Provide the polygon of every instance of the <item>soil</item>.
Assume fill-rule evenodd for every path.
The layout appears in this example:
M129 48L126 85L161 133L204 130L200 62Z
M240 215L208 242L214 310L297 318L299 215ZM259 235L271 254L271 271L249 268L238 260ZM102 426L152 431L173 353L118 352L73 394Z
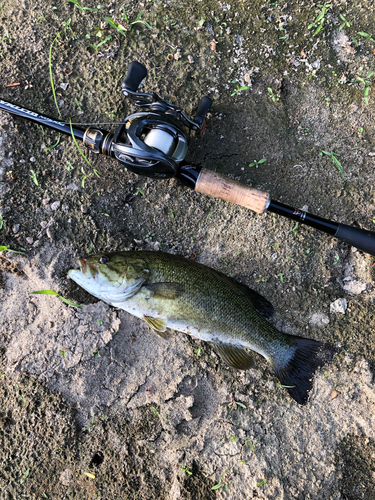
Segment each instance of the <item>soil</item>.
M0 254L0 498L133 499L336 499L375 499L375 388L372 375L375 365L374 258L318 231L268 213L258 215L240 207L193 192L174 180L160 181L134 175L115 160L86 151L87 164L71 138L0 111L0 246L7 247ZM158 93L193 116L201 96L208 95L214 100L202 138L192 137L187 160L271 193L273 199L346 224L375 230L374 39L375 19L373 2L333 1L323 9L311 1L270 2L174 0L134 2L62 1L3 0L0 4L0 98L26 108L59 119L51 85L51 73L61 119L81 124L119 122L135 108L120 92L129 62L136 60L147 66L148 76L141 90ZM271 321L282 331L327 342L337 349L333 362L318 371L308 403L301 407L282 389L266 362L258 356L256 368L240 373L224 365L209 345L178 333L169 344L160 339L141 321L88 295L66 276L82 254L126 249L149 249L177 253L217 269L252 287L272 302L276 311ZM84 308L72 307L56 296L30 295L30 291L52 290ZM126 25L122 33L106 23L105 16ZM102 126L114 132L116 124Z

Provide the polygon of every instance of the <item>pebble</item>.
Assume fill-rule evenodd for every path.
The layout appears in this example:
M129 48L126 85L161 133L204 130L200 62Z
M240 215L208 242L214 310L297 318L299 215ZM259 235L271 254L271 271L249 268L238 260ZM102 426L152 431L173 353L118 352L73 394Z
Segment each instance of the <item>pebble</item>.
M330 304L330 312L333 313L340 313L345 314L347 307L347 300L344 298L340 298Z
M41 221L40 224L41 225L43 229L47 227L48 223L45 221Z
M50 198L46 198L42 200L42 204L45 205L46 205L50 202Z
M35 157L31 157L30 160L32 162L36 162L36 158Z
M313 314L310 319L310 324L314 325L320 328L325 326L329 324L329 318L326 314L319 312Z
M77 184L73 183L72 183L67 186L66 187L67 190L77 191L81 189L80 188Z
M80 210L81 208L81 212L85 214L88 213L88 207L85 205L81 205Z
M20 228L20 224L15 224L12 229L13 229L13 233L16 234L18 233Z
M60 201L56 201L52 203L50 207L51 209L55 211L59 209L61 204L61 202Z
M192 64L194 63L194 58L190 55L188 55L187 58L189 63Z
M26 242L31 245L33 244L33 240L34 241L32 237L26 237Z
M62 210L67 211L69 210L69 206L67 205L63 205L62 208Z
M344 290L352 294L357 295L361 294L364 290L365 292L367 288L367 283L364 283L360 281L354 280L350 281L348 281L343 287Z
M47 228L46 233L48 238L52 240L54 239L55 235L55 229L51 226Z

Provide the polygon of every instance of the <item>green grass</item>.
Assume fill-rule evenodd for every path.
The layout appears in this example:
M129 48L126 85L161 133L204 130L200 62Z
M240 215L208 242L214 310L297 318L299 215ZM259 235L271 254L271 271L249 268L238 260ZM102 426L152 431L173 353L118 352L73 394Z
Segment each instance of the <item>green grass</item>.
M6 246L0 246L0 252L5 251L3 250L14 253L22 254L25 250L21 249L24 251L20 252L22 251L16 251L11 249ZM3 225L1 225L0 230L2 226Z
M323 29L325 21L326 21L325 15L326 15L328 10L331 6L333 4L327 4L323 5L319 4L317 5L322 9L319 11L315 11L319 14L318 15L313 23L311 23L308 27L309 30L317 26L317 28L313 35L314 36L315 36Z
M57 109L59 118L63 117L62 116L58 106L56 94L54 84L52 69L52 49L55 42L60 35L60 31L51 43L49 53L49 69L51 85L53 95L55 104Z
M241 86L237 85L235 90L231 94L231 96L240 95L241 92L249 89L249 86ZM236 80L233 80L232 83L236 83Z
M53 145L48 147L43 150L46 152L47 152L53 149L54 148L59 144L61 136L60 133L59 133L57 141Z
M141 17L145 11L143 10L139 13L134 21L130 22L124 8L122 17L125 21L125 23L117 22L113 19L109 17L105 17L105 19L109 24L111 26L124 36L126 36L126 32L131 31L133 25L142 24L147 28L152 31L152 27L145 21L141 19Z
M342 166L338 159L336 157L341 155L337 154L338 153L323 151L323 150L319 153L321 157L324 154L331 157L334 163L338 168L340 172L343 179L344 179L344 171Z
M87 7L83 7L79 2L78 0L66 0L69 2L73 4L74 4L75 7L82 12L89 11L97 12L97 9Z
M30 170L31 174L30 175L32 179L36 186L39 186L39 181L38 183L36 172L34 170Z
M264 158L260 160L259 161L255 160L251 163L250 162L249 167L257 166L265 162L266 160L266 158Z
M74 135L71 119L70 121L70 129L73 140L78 150L83 158L88 164L90 167L92 166L90 162L84 154L80 148Z
M211 490L215 490L224 487L226 491L230 491L229 490L228 482L225 476L224 479L221 475L221 481L217 484L211 488Z
M83 305L79 305L70 301L66 299L62 296L56 292L52 290L41 290L37 291L29 292L31 294L40 294L56 296L65 303L71 306L76 307L83 307Z
M91 44L89 45L92 47L97 51L99 48L101 46L107 42L108 41L112 39L112 36L110 35L108 35L105 39L98 43L97 45Z

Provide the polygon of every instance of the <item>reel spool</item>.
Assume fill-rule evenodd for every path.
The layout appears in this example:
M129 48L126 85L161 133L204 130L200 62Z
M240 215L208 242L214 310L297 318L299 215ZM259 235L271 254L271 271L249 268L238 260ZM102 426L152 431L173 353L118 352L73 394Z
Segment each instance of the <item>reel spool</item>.
M113 136L90 127L86 130L83 140L84 144L94 152L116 157L126 168L135 173L154 178L168 178L175 177L180 164L184 159L188 151L189 135L190 130L199 131L205 116L212 104L211 98L203 97L200 101L196 117L192 120L179 108L173 104L160 98L157 94L138 93L137 89L140 83L147 75L147 69L141 64L134 61L129 66L127 75L122 85L122 91L125 96L135 100L136 106L145 109L127 117L119 126Z

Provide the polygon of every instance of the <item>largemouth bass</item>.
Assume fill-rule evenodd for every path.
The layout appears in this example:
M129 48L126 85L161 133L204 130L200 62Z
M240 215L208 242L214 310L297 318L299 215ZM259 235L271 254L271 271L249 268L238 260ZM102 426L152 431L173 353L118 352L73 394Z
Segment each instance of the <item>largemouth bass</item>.
M210 343L222 359L230 366L239 369L249 369L253 364L252 350L259 353L270 363L281 383L298 403L303 404L307 401L308 393L312 386L312 374L322 363L321 352L328 351L330 347L317 341L283 333L279 331L266 320L273 314L273 307L266 299L246 286L207 266L168 253L143 251L139 252L125 252L102 254L78 259L80 270L70 270L68 274L71 279L94 296L139 318L143 319L156 334L165 339L171 336L169 329L180 331Z

